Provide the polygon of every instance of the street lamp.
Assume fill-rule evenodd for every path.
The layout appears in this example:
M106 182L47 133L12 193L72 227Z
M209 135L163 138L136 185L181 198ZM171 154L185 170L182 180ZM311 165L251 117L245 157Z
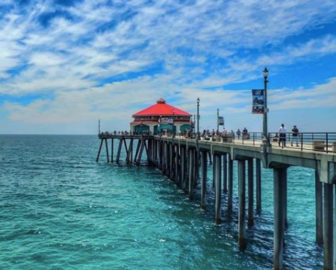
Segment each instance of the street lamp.
M200 98L197 98L197 136L196 137L198 141L199 137L199 117L200 119L199 112L199 108Z
M219 131L219 108L217 108L217 131Z
M268 135L268 131L267 126L268 125L267 118L268 109L267 104L267 90L268 76L269 72L267 68L265 67L264 71L263 69L264 85L264 105L263 122L263 143L267 145L269 145Z

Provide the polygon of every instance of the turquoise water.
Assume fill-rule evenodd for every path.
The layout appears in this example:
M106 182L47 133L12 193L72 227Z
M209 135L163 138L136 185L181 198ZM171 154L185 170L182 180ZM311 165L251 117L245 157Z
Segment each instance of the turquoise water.
M273 193L272 171L262 170L262 197L263 208L261 216L256 216L254 228L247 231L249 240L247 251L239 252L237 248L237 189L236 170L234 176L234 214L230 220L225 214L226 203L223 195L223 224L219 227L214 225L213 193L209 179L208 207L206 212L200 210L198 195L193 202L157 169L149 167L122 166L106 164L104 151L100 163L94 162L99 142L95 136L0 136L0 269L271 269L273 257ZM313 170L298 168L290 168L288 175L288 212L289 226L286 236L286 246L284 256L286 269L322 269L323 251L315 245L314 174Z

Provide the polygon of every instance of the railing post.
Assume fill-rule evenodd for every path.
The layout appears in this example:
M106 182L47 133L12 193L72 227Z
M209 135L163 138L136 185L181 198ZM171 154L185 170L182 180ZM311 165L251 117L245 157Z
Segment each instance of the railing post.
M326 153L328 153L328 131L326 134Z

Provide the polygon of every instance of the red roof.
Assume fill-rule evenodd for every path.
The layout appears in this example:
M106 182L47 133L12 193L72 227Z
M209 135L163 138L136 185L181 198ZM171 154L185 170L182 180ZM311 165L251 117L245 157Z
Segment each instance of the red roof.
M157 102L157 104L155 104L149 107L134 114L133 117L138 116L150 116L154 115L171 116L190 116L192 115L182 110L170 105L166 103L164 99L160 98Z

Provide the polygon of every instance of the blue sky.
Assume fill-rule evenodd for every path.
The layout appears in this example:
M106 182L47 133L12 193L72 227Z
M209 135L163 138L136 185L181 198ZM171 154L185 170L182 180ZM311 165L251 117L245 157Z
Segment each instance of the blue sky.
M156 102L161 96L170 103L194 114L196 110L196 98L201 97L201 128L215 128L217 107L225 118L226 128L230 130L245 127L252 131L261 131L262 116L251 114L251 88L263 88L262 71L266 65L269 69L269 130L277 130L281 123L285 123L288 128L295 124L303 131L336 131L336 0L315 1L303 0L279 1L264 1L246 0L242 1L178 0L155 1L135 0L48 0L43 1L25 0L1 0L0 5L0 111L0 133L93 134L97 132L97 120L101 118L103 130L128 129L133 113Z

